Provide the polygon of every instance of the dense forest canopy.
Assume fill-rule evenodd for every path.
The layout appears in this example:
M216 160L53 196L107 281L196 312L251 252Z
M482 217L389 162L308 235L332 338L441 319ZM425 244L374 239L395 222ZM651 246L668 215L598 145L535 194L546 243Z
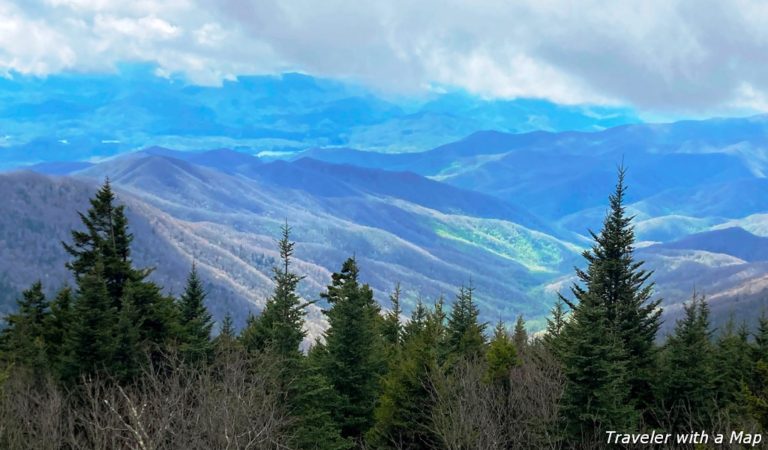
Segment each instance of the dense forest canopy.
M367 448L416 449L605 448L612 433L655 432L683 434L705 429L707 433L760 432L768 425L768 318L762 317L756 330L732 322L718 331L712 328L706 299L694 292L671 336L659 343L660 300L654 296L652 275L635 256L632 218L625 210L625 171L622 167L600 232L592 232L593 245L583 254L586 265L575 270L579 281L553 306L545 332L529 334L523 315L513 324L482 322L472 282L462 285L453 298L421 299L406 320L402 311L400 285L391 294L386 312L375 302L372 289L360 277L357 259L346 258L318 298L308 301L296 293L303 275L294 271L291 229L286 222L277 244L280 256L272 272L274 289L261 314L249 317L244 328L236 331L230 315L216 325L206 307L207 291L193 263L182 294L173 298L147 278L151 270L134 266L131 256L132 235L125 214L108 181L96 193L65 248L71 258L67 266L75 281L49 298L38 281L20 296L16 312L7 316L0 338L0 447L11 449L241 449L264 448L329 449ZM307 305L321 304L329 326L307 352L301 351Z

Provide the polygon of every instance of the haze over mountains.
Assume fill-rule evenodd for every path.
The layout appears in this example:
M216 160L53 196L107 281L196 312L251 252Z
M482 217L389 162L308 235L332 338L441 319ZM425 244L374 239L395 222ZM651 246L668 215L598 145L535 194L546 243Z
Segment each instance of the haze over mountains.
M194 259L211 290L211 308L218 317L231 310L243 318L263 304L270 287L270 268L275 259L274 239L286 219L295 230L299 271L308 277L301 285L303 296L315 299L344 258L354 253L381 301L399 280L405 287L408 308L420 297L452 296L456 288L471 279L489 321L522 313L539 327L558 290L565 291L589 241L587 229L599 230L619 163L628 166L629 202L640 244L638 252L656 272L659 291L672 318L694 288L711 295L713 311L724 317L733 312L744 317L761 304L768 281L768 116L639 125L631 112L620 109L562 106L534 100L489 101L454 92L425 99L386 99L357 86L293 74L276 77L246 77L217 88L192 87L178 80L152 77L145 66L126 66L116 75L0 79L0 95L4 100L0 123L7 134L0 145L0 196L0 247L4 258L0 267L0 304L7 309L16 293L41 275L52 289L66 280L61 246L98 183L109 176L129 208L139 264L159 267L154 277L173 292Z
M421 151L459 139L477 130L488 129L516 132L539 130L595 130L639 120L630 109L593 106L563 106L540 100L485 100L460 91L430 94L418 97L386 96L354 84L297 74L240 77L219 87L191 86L182 78L162 78L155 75L155 66L124 63L115 74L57 74L42 78L13 74L0 80L0 169L42 162L84 160L114 155L130 150L158 145L179 149L244 148L250 153L294 151L314 146L343 146L391 152Z

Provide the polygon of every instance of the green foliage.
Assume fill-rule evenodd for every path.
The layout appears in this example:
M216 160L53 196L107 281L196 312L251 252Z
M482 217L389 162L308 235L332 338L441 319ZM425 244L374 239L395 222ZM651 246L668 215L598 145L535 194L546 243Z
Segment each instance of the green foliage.
M400 316L402 313L401 304L400 306L401 288L399 282L389 297L392 307L392 309L386 313L382 327L382 335L386 343L392 348L397 348L401 343L403 328L400 322Z
M296 419L296 423L293 442L296 449L334 450L349 449L353 444L349 439L342 438L340 428L333 418L330 407L338 401L335 392L323 374L305 358L300 361L297 368L298 375L294 385L290 387L289 393L291 405L291 411Z
M493 337L490 341L486 355L487 369L486 380L491 383L499 384L508 389L510 388L510 370L520 363L514 337L511 340L503 322L500 319L495 328ZM519 316L517 324L521 324L522 316ZM515 336L519 338L517 326ZM527 339L522 341L527 345Z
M214 349L216 354L222 354L231 352L240 345L237 334L234 328L233 320L231 315L228 312L224 317L221 323L218 335L214 338L213 343Z
M121 382L129 382L136 379L144 362L144 355L140 343L140 334L139 329L136 325L138 318L138 314L130 298L123 302L122 307L117 314L118 318L115 330L114 352L111 356L111 366L108 371Z
M566 385L561 407L561 416L565 424L566 440L573 442L591 441L607 430L633 430L637 417L630 396L630 387L627 379L626 356L621 341L612 331L603 302L596 298L584 295L565 328L563 345L565 349L562 359L566 381Z
M439 353L444 335L444 317L441 312L434 310L429 313L420 301L419 308L414 309L409 324L419 323L410 329L403 342L402 350L396 359L390 361L390 369L382 383L382 392L375 411L375 426L368 434L368 442L377 448L410 449L435 448L438 441L429 427L434 400L431 384L432 375L439 370Z
M417 301L416 305L413 309L409 320L403 327L403 342L421 333L426 325L430 313L420 297Z
M330 309L325 311L329 326L325 333L325 344L322 353L321 367L323 373L337 395L337 403L332 406L334 417L340 427L343 437L348 437L354 440L360 439L373 423L373 410L379 390L380 378L386 369L381 332L381 319L378 306L368 285L361 285L358 281L358 270L356 261L352 257L344 262L341 271L333 274L331 283L321 296L329 303Z
M124 205L114 206L115 197L108 178L90 202L90 208L85 214L79 213L81 220L85 227L85 231L72 230L72 244L64 243L64 248L74 258L67 265L79 283L82 277L87 276L99 265L111 300L117 308L126 284L129 280L142 280L149 272L136 270L131 267L130 245L134 237L127 231L127 222Z
M125 285L121 306L130 303L135 311L135 323L138 329L140 342L145 351L155 352L170 344L175 338L178 332L178 308L173 298L163 295L159 286L152 282L144 281L131 281Z
M473 298L474 289L470 282L469 287L461 286L451 310L447 325L447 346L450 356L454 358L478 358L484 354L485 340L484 331L487 324L478 322L479 310Z
M721 412L745 425L753 421L768 429L768 318L761 316L752 345L745 327L738 329L731 321L713 344L707 302L695 294L660 353L654 345L660 315L659 302L651 300L650 274L633 258L634 233L624 209L624 172L621 168L609 212L591 250L584 253L589 267L576 271L581 283L573 286L574 303L562 298L553 307L543 339L529 339L522 314L518 317L511 337L501 319L487 344L472 286L461 286L448 316L441 296L430 309L419 299L408 322L403 325L399 283L390 297L392 309L382 316L369 286L360 283L356 259L347 259L321 296L327 303L328 329L305 356L301 351L307 305L296 293L302 277L290 270L294 249L287 223L278 244L281 260L273 270L274 290L260 316L251 317L239 338L227 314L216 337L211 339L212 319L205 306L206 294L194 264L178 302L162 293L161 287L146 279L149 271L133 268L130 256L131 241L123 206L114 206L114 195L108 182L98 191L87 213L80 215L86 230L72 232L73 244L64 246L73 258L68 265L78 285L61 289L49 304L38 281L18 299L18 312L10 315L0 337L4 367L0 367L0 381L12 363L39 381L57 377L70 389L88 377L102 378L115 386L141 386L149 363L163 376L165 355L176 348L194 371L215 373L234 361L246 365L244 383L256 382L257 361L269 361L269 374L277 377L261 387L276 397L293 424L289 441L291 448L339 450L360 447L413 449L451 447L439 430L463 433L459 438L492 437L508 446L522 420L547 444L562 437L565 444L577 447L602 439L606 430L634 431L641 419L656 418L654 425L671 432L716 427L712 411ZM451 380L450 388L440 400L441 380ZM462 383L472 373L477 383ZM0 399L0 414L9 406ZM72 388L74 400L82 392ZM541 385L554 392L543 394Z
M565 310L565 304L561 298L558 298L550 313L550 317L547 318L547 326L546 331L542 339L544 344L549 352L559 358L563 355L564 350L562 342L563 340L562 335L566 325L567 314Z
M72 271L77 283L77 294L71 307L72 326L67 328L63 340L63 352L60 377L73 382L81 375L103 371L107 373L129 378L139 370L138 364L147 354L154 360L159 359L178 331L178 311L173 299L163 295L159 286L145 279L151 271L133 268L129 249L133 238L129 232L123 204L115 207L115 198L108 179L91 200L91 206L85 214L80 214L85 231L72 230L72 244L64 244L65 249L73 258L66 266Z
M290 266L295 244L290 239L290 228L286 223L282 229L282 236L278 244L282 264L273 268L274 292L259 317L250 317L240 340L249 352L267 352L278 356L281 384L289 409L298 422L293 438L294 445L300 449L348 449L351 443L341 437L340 426L333 419L330 407L336 402L328 400L339 398L318 366L310 363L300 352L300 345L306 334L304 330L305 308L312 303L302 302L296 291L298 283L304 278L292 272Z
M103 371L109 371L112 367L115 344L115 327L118 317L118 313L110 297L106 283L103 277L101 265L97 263L92 269L90 273L82 275L79 281L79 288L72 311L71 322L65 338L62 364L60 377L65 381L73 382L83 375L90 375Z
M743 407L745 403L743 387L750 379L754 369L754 364L752 360L752 349L748 341L748 332L745 325L737 329L732 319L730 319L718 339L714 351L715 371L716 375L715 384L719 406L723 410L727 409L737 414L743 413Z
M631 217L626 214L624 200L627 188L624 182L626 170L622 166L618 171L618 178L615 190L609 197L610 209L603 222L603 228L599 234L590 231L594 243L591 249L582 253L588 264L587 270L575 269L581 285L575 283L570 291L578 302L572 302L561 296L574 312L574 321L577 316L575 312L582 303L596 302L598 307L592 311L602 311L606 319L603 325L603 333L614 334L618 341L619 353L623 355L622 363L630 389L629 403L645 414L653 403L652 377L655 371L656 356L655 337L660 325L660 300L651 300L654 284L648 281L652 273L643 269L643 262L634 260L634 234ZM572 352L568 347L563 352ZM582 318L590 315L577 315Z
M46 319L45 324L45 343L49 361L54 372L59 373L61 368L62 360L64 353L66 336L73 318L72 311L74 299L71 288L67 286L60 290L50 305L50 313Z
M525 326L525 322L522 313L517 318L512 339L515 346L520 352L524 352L528 344L528 334Z
M768 364L768 318L764 310L758 320L758 327L754 334L754 343L755 341L753 359L756 361L764 361Z
M42 370L47 364L47 359L45 343L46 327L50 313L49 306L42 289L42 283L38 280L28 289L23 292L21 298L17 300L18 312L10 315L6 318L7 326L0 336L0 342L6 357L11 362L29 366Z
M179 343L182 356L185 360L192 362L208 362L212 356L213 347L210 334L213 325L212 318L205 305L206 294L194 263L189 274L184 292L179 299L179 320L180 330Z
M243 340L245 347L251 351L269 349L284 357L293 358L298 357L299 346L306 334L303 329L304 317L309 303L303 303L296 292L297 285L303 278L290 271L290 260L293 255L295 243L290 241L290 229L287 224L282 227L282 237L278 244L282 264L273 268L273 279L275 286L272 297L268 300L264 309L259 317L250 320L243 335Z
M658 380L656 384L660 404L659 408L661 412L669 417L670 425L677 431L709 426L709 411L717 410L716 391L715 355L711 340L711 333L709 319L709 308L704 298L694 293L692 300L685 307L685 316L677 322L674 333L669 337L661 355L661 361Z
M754 374L752 387L744 387L748 409L753 418L757 421L763 431L768 430L768 362L761 359L756 364Z

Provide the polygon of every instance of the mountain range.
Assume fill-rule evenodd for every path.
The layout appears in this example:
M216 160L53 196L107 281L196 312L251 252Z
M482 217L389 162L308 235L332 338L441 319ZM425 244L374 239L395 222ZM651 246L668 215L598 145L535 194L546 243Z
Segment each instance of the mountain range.
M488 100L461 91L433 92L425 95L406 97L377 92L353 83L326 79L295 73L271 76L244 76L210 87L190 85L181 77L158 78L154 65L122 64L111 74L59 73L42 78L14 73L0 79L0 169L54 161L84 161L113 156L130 150L158 145L180 149L238 148L254 154L269 155L300 150L313 146L344 146L388 152L421 151L459 139L476 130L491 129L513 132L538 130L597 130L621 124L639 122L635 113L629 109L586 105L567 106L536 99Z
M486 320L511 319L520 312L538 329L557 292L567 292L582 251L590 245L588 230L599 230L620 164L627 168L627 208L634 217L639 256L652 271L671 323L694 289L709 295L719 321L731 314L752 320L768 286L768 116L643 124L626 111L596 111L526 100L487 101L456 92L418 100L391 99L352 85L292 73L278 77L246 77L217 88L193 87L173 78L147 77L147 67L128 66L118 75L2 79L0 94L6 101L0 122L9 132L0 145L0 193L4 200L0 205L0 305L6 312L19 291L41 276L50 290L68 280L61 246L98 185L109 176L129 211L136 242L136 263L157 268L153 276L171 292L177 292L193 260L198 264L211 292L209 303L217 318L231 310L241 323L267 299L278 231L287 220L297 241L297 270L306 276L300 288L303 297L315 299L346 256L355 255L381 302L399 281L404 286L406 311L419 300L452 295L460 284L473 283ZM318 308L313 310L313 326L322 326ZM554 118L547 127L533 119L538 116Z
M300 292L308 298L316 298L337 266L348 256L357 255L364 279L371 284L382 302L398 281L403 285L407 310L420 298L434 299L441 295L450 298L461 283L477 286L477 298L491 320L497 314L511 317L521 313L540 320L551 302L542 293L543 286L554 275L565 273L578 259L579 247L546 232L545 224L520 208L490 196L458 188L413 174L335 165L306 158L291 162L279 161L263 163L251 156L220 150L175 158L175 152L154 148L90 166L70 177L47 176L26 171L3 175L2 193L10 200L0 226L13 263L0 269L18 290L35 279L37 272L19 269L33 267L35 260L45 259L51 286L66 278L62 264L67 258L57 243L67 239L66 230L77 227L77 211L87 207L87 192L108 176L128 206L137 249L136 263L158 267L154 278L175 293L193 260L210 284L212 309L219 317L226 311L236 311L241 323L249 311L258 309L268 297L270 270L276 258L275 238L286 219L293 229L297 244L297 270L306 276ZM22 236L11 234L18 228L25 230ZM34 242L45 242L38 252ZM49 212L44 206L55 205Z

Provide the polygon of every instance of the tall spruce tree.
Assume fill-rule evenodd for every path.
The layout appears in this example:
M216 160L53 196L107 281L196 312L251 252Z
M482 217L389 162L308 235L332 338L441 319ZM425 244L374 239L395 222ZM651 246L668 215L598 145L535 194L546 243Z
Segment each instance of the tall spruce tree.
M550 312L550 317L547 318L547 326L546 331L542 338L544 344L549 352L556 357L560 358L564 351L562 343L563 330L565 329L567 314L565 310L565 303L559 297Z
M709 321L709 308L704 298L694 292L692 300L684 306L685 316L677 321L674 333L669 337L661 354L658 380L655 384L658 391L659 415L665 417L673 431L688 431L701 428L707 429L711 424L711 413L718 410L716 390L715 354L711 339L712 332Z
M735 415L743 412L745 401L743 387L751 380L754 369L754 363L749 342L749 334L745 323L738 328L731 317L726 324L717 340L715 351L715 369L716 377L715 382L719 407L723 410L728 410Z
M281 387L289 410L296 420L295 432L292 437L292 445L299 449L325 449L332 450L349 448L351 442L342 438L339 425L332 419L330 399L337 398L324 374L303 356L300 346L306 335L304 328L306 309L312 302L303 302L296 291L303 277L292 272L291 265L295 243L290 240L291 230L287 223L281 229L282 235L278 243L281 263L273 268L274 290L260 316L250 318L241 339L247 350L268 352L277 356L282 383Z
M386 313L383 324L382 333L385 340L391 348L395 348L399 347L402 337L402 326L400 319L402 312L400 301L401 293L401 288L400 283L397 283L389 298L392 306L391 310Z
M420 301L419 306L412 312L409 331L403 338L402 348L397 358L390 361L390 368L382 382L382 392L375 411L375 425L367 435L367 442L375 448L408 449L439 448L438 439L430 429L431 417L435 397L431 381L434 373L440 370L440 348L445 335L442 312L435 309L428 311Z
M291 412L296 419L295 428L292 438L292 447L304 450L340 450L352 448L352 442L348 439L342 437L339 425L334 420L331 408L338 398L329 382L318 367L306 358L298 359L297 376L288 392Z
M72 290L69 286L65 286L57 294L50 305L50 313L46 319L45 330L46 349L51 370L55 373L60 372L64 351L67 332L73 319L72 314L72 307L74 300Z
M81 375L92 375L98 372L111 371L116 367L114 359L116 343L115 333L118 316L117 311L111 300L101 265L97 260L96 265L90 269L90 273L81 275L78 282L79 287L72 310L72 320L66 335L63 347L64 351L60 376L66 382L75 382Z
M634 253L635 235L631 224L633 217L627 215L624 204L626 192L625 177L626 171L623 166L618 169L618 178L614 192L609 197L610 208L599 234L590 231L594 244L591 249L582 253L588 264L587 270L575 269L581 284L574 284L571 290L576 302L561 297L573 311L588 299L599 303L597 310L603 311L606 320L603 332L615 334L623 348L624 360L630 390L629 401L644 412L653 404L651 381L654 373L656 348L654 342L660 323L660 299L651 300L654 284L648 280L652 273L641 268L645 262L635 260Z
M528 344L528 336L527 331L525 325L525 321L522 314L520 314L517 319L515 325L514 331L512 339L515 346L518 351L522 353L524 352Z
M178 323L179 315L178 306L173 298L163 294L160 287L153 282L144 280L131 280L124 287L123 294L119 304L118 312L127 304L131 305L134 324L138 333L138 343L142 353L146 354L156 362L163 358L164 349L177 337L179 327Z
M324 311L328 320L329 326L325 333L325 344L319 351L323 373L335 392L337 401L332 407L335 419L341 428L342 436L358 441L373 425L373 412L379 388L380 379L386 368L384 357L384 346L381 334L381 318L379 314L380 309L373 297L373 293L369 286L360 284L358 278L359 272L355 258L345 260L340 272L332 274L332 282L321 296L330 304L330 309Z
M448 337L447 341L448 351L453 358L474 358L483 356L485 342L484 330L487 324L479 322L479 310L473 298L474 288L471 284L467 287L461 286L452 307L447 326Z
M66 264L78 282L82 277L91 274L97 264L101 266L100 270L107 286L108 293L115 306L119 308L125 286L131 280L143 280L150 271L133 269L130 257L131 252L130 247L133 237L128 231L124 205L115 206L115 197L108 178L90 201L90 207L86 213L79 213L80 218L86 229L82 231L75 230L71 232L72 244L63 243L65 250L74 258Z
M136 323L138 316L132 301L129 299L123 301L121 309L116 312L117 318L117 323L115 324L114 349L109 367L110 375L114 376L120 382L127 383L135 380L141 371L141 367L145 360L143 350L140 344L140 334Z
M267 348L284 357L296 359L300 354L299 346L306 335L303 327L306 308L310 303L302 302L296 291L299 282L304 278L292 272L290 266L295 243L290 240L290 228L287 223L282 228L282 236L278 244L280 255L280 265L273 268L273 280L275 284L273 295L269 298L261 315L250 321L243 334L244 342L247 348L254 350L263 350Z
M230 354L240 348L241 343L238 338L238 335L235 329L231 314L227 311L219 326L219 332L213 340L213 346L216 356L218 356Z
M130 318L138 334L135 351L143 355L148 353L153 359L160 358L166 346L174 336L177 326L177 311L173 299L162 294L159 287L146 279L151 270L133 268L130 247L133 237L128 231L128 226L124 205L115 205L115 197L108 179L91 200L88 212L79 214L85 230L72 230L72 244L62 243L72 258L67 264L77 282L77 291L72 308L74 326L68 328L65 340L69 352L64 359L62 368L65 376L69 377L98 370L111 370L122 366L123 362L115 351L118 347L123 352L128 351L124 346L134 341L133 336L121 336L123 332L135 332L125 327L116 327L123 306L130 303ZM73 344L88 338L96 338L104 347L80 362L76 361L82 351ZM100 325L104 329L92 329Z
M566 441L577 445L588 446L602 438L606 430L622 430L629 431L634 428L637 416L630 398L630 387L627 381L627 359L621 340L612 330L606 312L606 306L600 299L587 293L581 297L581 301L574 310L564 332L562 361L566 384L561 406L561 416L565 424Z
M409 321L403 325L402 338L404 341L409 339L412 336L416 335L422 331L425 325L429 315L428 309L424 304L422 299L418 297L416 305L411 312Z
M17 300L18 311L6 317L6 326L2 331L0 338L6 359L16 363L36 369L43 369L47 366L46 343L46 324L50 313L49 304L43 292L42 283L38 280L28 289L23 292L21 298Z
M190 362L197 363L210 361L213 354L213 344L211 340L212 318L205 305L206 294L201 280L198 275L196 266L194 262L188 276L185 289L179 300L180 348L183 358Z
M494 334L490 341L486 355L487 369L486 377L489 382L501 385L507 390L511 388L510 383L510 372L512 368L520 363L519 357L514 338L510 339L509 335L503 321L499 320L494 330ZM519 316L518 323L519 323L522 316ZM527 343L527 340L523 341Z

